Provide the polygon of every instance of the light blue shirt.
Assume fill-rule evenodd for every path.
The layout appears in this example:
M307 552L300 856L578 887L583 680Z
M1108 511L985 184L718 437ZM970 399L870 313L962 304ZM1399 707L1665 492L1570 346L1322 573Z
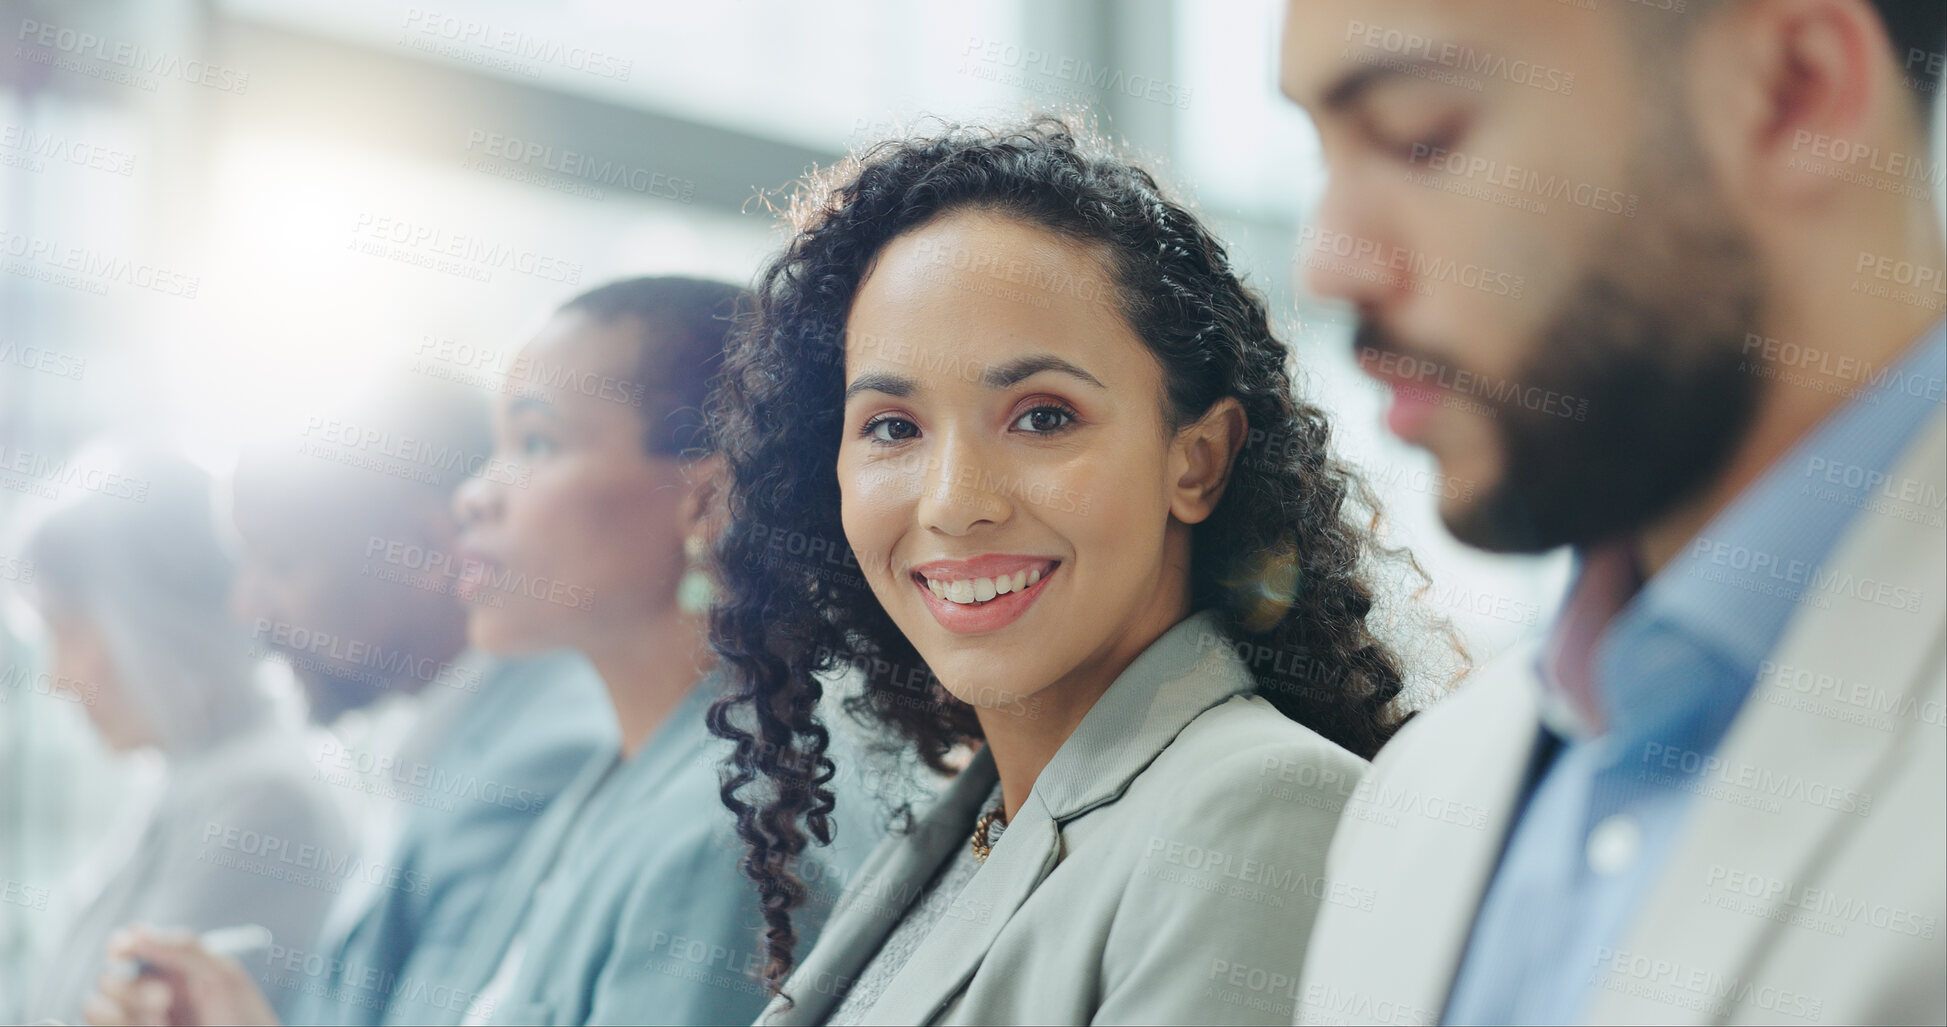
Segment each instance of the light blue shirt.
M1938 323L1893 364L1875 370L1785 369L1797 377L1774 386L1844 389L1852 396L1729 505L1623 607L1597 639L1588 665L1607 729L1596 734L1575 722L1550 664L1540 666L1548 715L1529 792L1482 903L1444 1015L1445 1023L1579 1023L1605 951L1616 945L1693 815L1711 815L1695 804L1737 773L1717 757L1717 748L1799 606L1870 600L1887 606L1887 617L1905 613L1898 594L1860 593L1858 584L1817 572L1856 515L1902 497L1892 466L1947 398L1947 323ZM1573 597L1590 582L1589 554L1583 554ZM1555 627L1557 642L1566 631L1566 616Z

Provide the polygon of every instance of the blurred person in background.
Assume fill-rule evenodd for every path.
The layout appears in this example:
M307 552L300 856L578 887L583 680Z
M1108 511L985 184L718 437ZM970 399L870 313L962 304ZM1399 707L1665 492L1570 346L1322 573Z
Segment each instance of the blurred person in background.
M1498 553L1574 547L1579 570L1549 637L1515 650L1416 720L1379 757L1332 848L1329 888L1373 901L1324 909L1300 986L1302 1023L1947 1022L1947 706L1947 412L1947 260L1926 127L1947 51L1947 5L1934 0L1727 0L1602 4L1436 0L1304 0L1286 11L1283 88L1315 118L1330 179L1309 235L1310 288L1356 308L1358 361L1395 392L1387 423L1469 487L1439 509L1459 540ZM1545 216L1506 201L1544 198Z
M108 969L105 952L111 932L131 922L167 923L198 931L252 923L268 928L276 945L304 944L322 925L332 895L306 876L286 874L275 854L314 851L328 858L348 856L354 843L338 803L304 758L307 741L268 689L246 631L227 615L234 564L220 542L211 479L178 457L149 454L122 457L97 449L78 462L119 470L141 493L93 492L55 510L32 531L22 554L37 570L30 597L49 630L52 679L83 691L83 707L106 747L119 753L152 748L164 757L164 788L127 858L82 911L46 962L24 1015L76 1022L98 976Z
M492 473L524 485L491 459L491 438L484 404L458 386L388 383L367 397L306 418L295 442L255 444L241 456L232 489L233 516L244 559L232 607L261 645L286 657L310 699L313 718L346 731L313 754L317 772L360 810L361 843L321 933L254 958L250 975L273 978L290 999L256 997L255 1020L283 1011L293 1022L327 1024L421 1022L444 1000L400 974L409 960L429 973L466 944L475 917L494 902L491 882L589 756L615 737L615 723L592 669L573 653L553 652L502 661L466 646L466 614L454 594L457 528L451 509L453 491L472 472ZM357 722L359 713L383 701L397 705L402 732ZM106 1003L89 1014L112 1022L122 1014ZM172 981L151 978L145 988L165 996Z
M725 751L705 726L704 712L723 689L704 635L710 588L699 561L711 529L718 485L702 410L741 291L721 283L666 276L611 283L567 303L521 353L516 365L537 370L531 381L504 394L495 410L496 461L518 472L520 485L487 473L470 480L454 499L465 569L459 584L473 644L499 655L573 646L600 672L621 736L595 754L517 852L512 854L454 959L408 961L398 984L445 1003L414 1014L429 1023L746 1023L764 1004L757 933L763 922L756 891L741 871L733 822L720 802L718 768ZM258 1022L266 1013L235 962L211 958L189 941L138 936L127 950L166 965L183 985L170 1016L178 1023ZM165 1010L121 1005L115 1016L151 1017ZM841 879L850 866L825 865L819 879Z

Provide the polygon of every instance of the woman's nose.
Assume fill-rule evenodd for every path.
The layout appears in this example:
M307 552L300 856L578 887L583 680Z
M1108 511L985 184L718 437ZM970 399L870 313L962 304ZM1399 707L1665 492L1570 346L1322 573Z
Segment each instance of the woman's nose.
M497 485L478 475L468 479L455 490L452 509L456 521L463 528L490 521L498 517L500 512L500 498Z
M934 459L928 460L922 469L921 491L916 513L922 527L944 534L958 536L970 533L980 525L1004 523L1011 514L1005 469L992 466L983 448L963 436L949 435L936 450Z

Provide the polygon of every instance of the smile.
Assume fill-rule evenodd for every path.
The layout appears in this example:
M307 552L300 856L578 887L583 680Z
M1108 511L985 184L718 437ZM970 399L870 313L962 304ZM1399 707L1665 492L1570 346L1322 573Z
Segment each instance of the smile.
M1000 595L1021 592L1038 583L1044 575L1044 567L1035 566L993 576L946 578L929 577L916 573L915 577L936 596L947 601L963 605L973 605L989 601ZM1049 561L1045 570L1052 571L1054 563Z
M999 629L1019 618L1045 589L1047 582L1061 565L1060 561L1035 557L986 556L966 561L938 561L917 566L910 575L921 598L938 623L958 634L976 634Z

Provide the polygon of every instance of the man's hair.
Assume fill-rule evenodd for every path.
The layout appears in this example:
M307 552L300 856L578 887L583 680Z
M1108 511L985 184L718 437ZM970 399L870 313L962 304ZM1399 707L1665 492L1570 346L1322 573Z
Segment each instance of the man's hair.
M1889 52L1913 100L1915 121L1923 125L1941 89L1943 53L1947 53L1947 0L1870 0L1870 5L1880 17L1890 43ZM1704 23L1709 15L1724 7L1729 0L1691 0L1688 17L1670 18L1666 12L1645 8L1635 23L1647 27L1673 26L1680 34ZM1662 32L1653 32L1649 38L1654 44L1670 38ZM1659 46L1655 52L1670 53Z
M1924 119L1939 94L1947 51L1947 3L1942 0L1873 0L1872 5L1880 15L1890 41L1896 62L1916 101L1919 116Z

